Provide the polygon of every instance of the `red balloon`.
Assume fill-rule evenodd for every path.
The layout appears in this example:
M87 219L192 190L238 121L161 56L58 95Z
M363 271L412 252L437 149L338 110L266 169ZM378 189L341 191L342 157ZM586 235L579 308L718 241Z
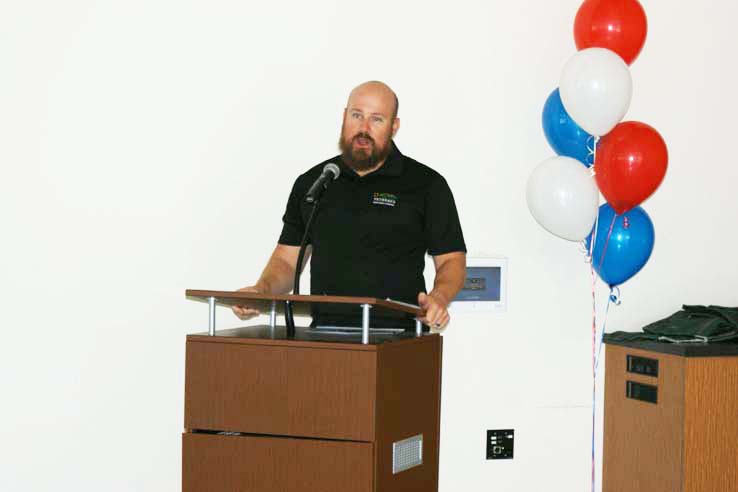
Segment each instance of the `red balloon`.
M599 188L606 200L618 214L622 214L640 204L656 190L664 178L668 162L668 152L665 142L658 132L647 124L635 121L630 121L617 124L612 131L600 139L595 156L595 178Z
M599 47L609 49L617 53L629 65L633 62L640 52L645 42L647 31L647 21L645 12L638 0L586 0L580 7L575 18L574 31L575 40L578 50L594 47Z

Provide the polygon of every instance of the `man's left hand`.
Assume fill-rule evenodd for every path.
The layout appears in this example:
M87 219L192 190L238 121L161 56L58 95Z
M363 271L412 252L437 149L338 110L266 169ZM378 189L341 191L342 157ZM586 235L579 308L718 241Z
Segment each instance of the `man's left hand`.
M418 305L425 311L426 315L418 320L430 326L432 330L444 330L450 319L447 308L448 303L441 295L433 293L427 294L422 292L418 294Z

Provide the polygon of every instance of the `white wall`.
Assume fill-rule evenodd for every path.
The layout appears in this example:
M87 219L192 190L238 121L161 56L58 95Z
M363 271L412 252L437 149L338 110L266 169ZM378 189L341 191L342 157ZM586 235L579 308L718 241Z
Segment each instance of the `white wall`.
M549 235L529 216L523 195L527 177L537 163L550 155L540 124L540 111L573 47L572 25L579 1L338 2L269 2L138 0L122 2L85 0L3 2L0 9L0 265L3 332L0 346L0 491L162 491L179 489L185 334L205 329L206 308L184 300L185 288L235 289L254 281L278 237L284 204L295 175L335 153L341 113L349 88L367 79L385 80L400 94L402 127L396 142L404 152L444 173L454 190L470 250L508 256L511 270L509 310L505 315L457 316L445 334L441 468L441 491L589 491L591 369L591 299L589 271L575 245ZM645 121L661 131L670 149L670 167L662 187L645 205L658 231L654 254L643 271L623 287L623 305L611 310L607 329L634 330L689 303L738 304L736 161L733 150L738 80L732 30L738 7L733 1L672 2L644 1L650 24L646 47L632 68L635 95L627 118ZM485 430L510 427L516 430L515 460L496 462L484 460ZM236 326L236 320L223 310L219 326Z

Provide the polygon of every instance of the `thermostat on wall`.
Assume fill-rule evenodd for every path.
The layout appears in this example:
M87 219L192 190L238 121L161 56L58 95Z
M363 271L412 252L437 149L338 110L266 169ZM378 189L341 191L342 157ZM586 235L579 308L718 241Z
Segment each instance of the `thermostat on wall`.
M503 313L506 309L507 258L477 257L467 257L466 277L464 285L451 304L450 308L457 312L491 311Z

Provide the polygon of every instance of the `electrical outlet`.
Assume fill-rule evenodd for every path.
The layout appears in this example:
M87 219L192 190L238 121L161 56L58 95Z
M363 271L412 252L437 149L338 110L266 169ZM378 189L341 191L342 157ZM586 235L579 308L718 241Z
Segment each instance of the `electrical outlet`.
M502 430L487 430L486 456L488 460L501 459L513 459L514 429L506 429Z

